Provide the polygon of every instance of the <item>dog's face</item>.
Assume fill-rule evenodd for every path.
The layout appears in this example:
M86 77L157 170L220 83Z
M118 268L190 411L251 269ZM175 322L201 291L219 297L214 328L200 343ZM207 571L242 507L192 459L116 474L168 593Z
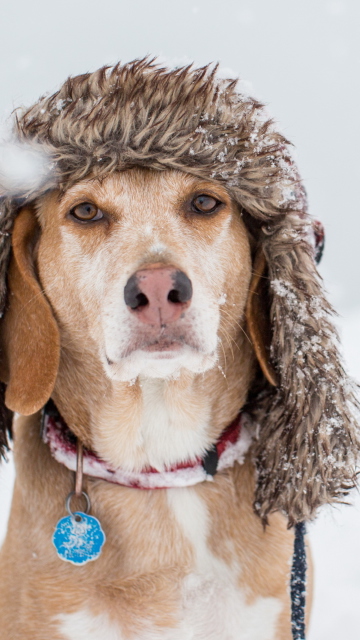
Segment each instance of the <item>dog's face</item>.
M222 186L179 172L132 169L112 175L101 181L95 179L79 182L62 195L53 191L37 203L36 212L26 209L17 217L13 237L13 259L10 266L9 281L12 294L3 329L9 364L7 402L9 407L23 414L34 413L52 395L67 422L87 446L92 447L112 465L139 468L147 464L161 468L203 453L236 414L244 402L254 373L254 357L245 326L245 312L252 272L250 240L239 209Z
M204 182L187 174L173 171L162 172L135 169L112 175L103 181L89 180L77 184L60 197L55 193L44 198L38 209L41 232L37 253L37 267L41 285L56 315L64 345L94 353L111 380L132 381L140 375L159 378L177 375L182 367L196 373L207 371L216 362L222 339L235 341L243 314L251 275L250 248L246 230L238 210L223 187L210 182Z

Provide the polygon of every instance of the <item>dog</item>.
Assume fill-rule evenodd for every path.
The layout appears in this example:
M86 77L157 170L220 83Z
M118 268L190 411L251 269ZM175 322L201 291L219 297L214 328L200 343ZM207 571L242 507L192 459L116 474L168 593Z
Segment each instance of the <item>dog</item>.
M16 412L13 428L16 480L7 536L0 554L1 639L116 640L289 640L292 636L289 583L295 524L311 519L320 505L341 499L354 483L358 441L353 390L343 371L329 309L316 271L313 223L307 214L305 194L286 142L254 99L237 94L234 81L218 80L215 68L163 70L147 59L69 79L54 96L46 97L16 118L17 140L46 155L48 167L40 182L11 193L3 187L1 268L4 316L1 322L1 378L4 390L3 444L12 412ZM83 531L63 543L67 522ZM306 596L311 603L311 578Z

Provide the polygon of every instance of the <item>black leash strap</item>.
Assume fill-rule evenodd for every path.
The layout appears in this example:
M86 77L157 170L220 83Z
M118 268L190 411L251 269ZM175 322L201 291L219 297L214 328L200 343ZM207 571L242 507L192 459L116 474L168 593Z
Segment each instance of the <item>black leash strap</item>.
M291 573L290 587L291 599L291 614L292 634L293 640L305 640L305 612L306 590L306 571L307 565L306 561L305 538L306 529L304 521L295 525L295 530L294 549Z

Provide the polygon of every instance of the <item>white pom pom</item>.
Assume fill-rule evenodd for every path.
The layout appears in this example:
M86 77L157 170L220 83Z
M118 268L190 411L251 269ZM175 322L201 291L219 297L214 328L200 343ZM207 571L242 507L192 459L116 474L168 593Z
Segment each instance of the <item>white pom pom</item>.
M35 189L39 188L48 176L52 169L51 163L48 156L38 144L37 146L16 142L2 142L0 145L0 195L11 195L24 194Z

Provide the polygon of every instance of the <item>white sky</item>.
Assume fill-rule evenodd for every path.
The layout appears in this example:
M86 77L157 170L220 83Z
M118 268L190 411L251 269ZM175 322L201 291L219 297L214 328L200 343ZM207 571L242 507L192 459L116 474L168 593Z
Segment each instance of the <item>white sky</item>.
M358 193L360 174L359 80L360 64L360 0L204 0L63 0L59 3L48 0L18 0L14 2L3 0L0 10L1 35L0 44L0 120L4 120L14 106L33 102L44 92L55 90L67 76L92 70L102 65L158 53L178 62L193 60L199 63L219 60L252 84L255 95L269 104L270 111L280 123L283 131L296 146L299 164L309 193L312 214L326 223L327 247L321 269L335 305L346 315L351 307L360 306L359 263L360 212Z

